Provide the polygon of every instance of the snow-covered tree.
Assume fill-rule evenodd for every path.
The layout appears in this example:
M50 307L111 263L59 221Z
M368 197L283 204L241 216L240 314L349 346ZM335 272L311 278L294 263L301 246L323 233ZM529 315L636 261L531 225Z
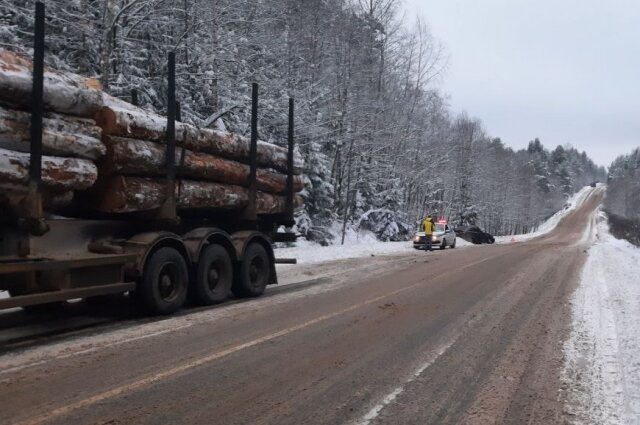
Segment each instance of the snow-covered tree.
M514 152L497 139L490 139L480 119L463 114L453 116L439 85L447 64L446 51L421 20L407 26L400 21L401 0L47 0L47 63L54 67L100 78L108 92L129 101L134 88L143 107L165 113L167 53L174 50L177 60L177 93L183 120L198 125L214 114L222 116L214 125L244 134L249 133L251 82L260 83L259 137L284 146L287 138L287 98L296 98L296 142L306 161L305 209L299 213L297 231L323 244L341 240L335 228L372 231L383 240L405 239L426 212L445 217L453 222L476 223L496 234L530 230L563 205L566 196L603 173L586 155L570 147L559 147L550 153L536 138L526 150ZM29 54L32 49L34 0L0 0L0 41L3 47Z

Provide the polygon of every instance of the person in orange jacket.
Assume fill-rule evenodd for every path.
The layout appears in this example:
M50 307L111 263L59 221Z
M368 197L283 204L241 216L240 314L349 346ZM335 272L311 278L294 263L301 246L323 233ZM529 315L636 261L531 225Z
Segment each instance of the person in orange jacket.
M435 230L435 224L433 223L432 216L428 215L423 222L423 227L425 234L425 248L424 246L425 251L433 251L432 246L432 237Z

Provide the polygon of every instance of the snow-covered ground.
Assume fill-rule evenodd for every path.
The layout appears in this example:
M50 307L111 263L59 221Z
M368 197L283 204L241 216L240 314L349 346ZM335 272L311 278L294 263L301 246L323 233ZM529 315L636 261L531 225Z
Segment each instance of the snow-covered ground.
M281 258L297 258L299 264L310 264L319 263L336 260L374 256L378 255L409 254L418 252L413 247L412 241L390 242L384 242L377 240L374 234L369 232L349 232L346 236L344 245L337 244L324 247L314 243L302 240L297 242L295 247L289 248L278 248L275 252L276 257ZM456 247L461 247L473 245L457 237Z
M336 244L324 247L314 243L302 240L297 242L294 248L280 248L276 250L276 257L283 258L297 258L299 264L311 264L343 259L366 257L374 255L409 254L414 252L411 241L395 242L380 242L371 232L357 232L352 231L347 232L344 245ZM510 243L528 240L542 235L551 232L566 215L581 205L592 192L593 188L587 186L572 196L567 202L566 206L551 217L534 232L527 234L495 237L497 243ZM456 247L476 246L458 237ZM334 233L339 234L339 229L335 229Z
M582 273L580 285L572 297L572 332L565 346L566 361L563 378L567 392L567 411L577 424L640 424L640 249L623 240L616 239L610 234L604 213L599 213L591 236L594 240Z

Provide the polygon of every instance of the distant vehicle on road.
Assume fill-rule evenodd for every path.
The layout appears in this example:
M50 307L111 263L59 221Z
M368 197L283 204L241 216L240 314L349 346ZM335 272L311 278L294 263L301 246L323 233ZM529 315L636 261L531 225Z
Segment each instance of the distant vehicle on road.
M439 246L440 249L444 249L447 247L456 248L456 233L446 222L440 221L435 224L436 228L432 236L432 244L434 247ZM425 239L425 231L420 231L415 233L413 240L413 245L415 249L424 249Z
M477 226L460 226L455 228L455 233L463 239L474 244L492 244L495 242L495 238L490 234L482 230Z

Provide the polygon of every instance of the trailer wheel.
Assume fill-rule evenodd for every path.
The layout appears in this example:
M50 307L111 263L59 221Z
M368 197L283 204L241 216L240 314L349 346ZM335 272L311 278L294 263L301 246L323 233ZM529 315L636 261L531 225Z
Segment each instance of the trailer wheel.
M233 268L231 259L226 249L222 245L212 244L205 248L200 257L197 270L196 278L191 288L193 292L193 301L202 305L211 305L223 302L229 295L233 281Z
M257 243L251 243L247 248L245 252L244 257L240 265L238 278L232 287L233 294L238 297L256 297L261 295L264 291L269 280L271 267L268 254L263 246Z
M188 271L186 263L183 257L176 249L169 247L163 247L153 253L146 263L144 272L136 290L136 296L144 309L151 314L159 314L163 315L170 314L180 309L186 300L188 283Z

